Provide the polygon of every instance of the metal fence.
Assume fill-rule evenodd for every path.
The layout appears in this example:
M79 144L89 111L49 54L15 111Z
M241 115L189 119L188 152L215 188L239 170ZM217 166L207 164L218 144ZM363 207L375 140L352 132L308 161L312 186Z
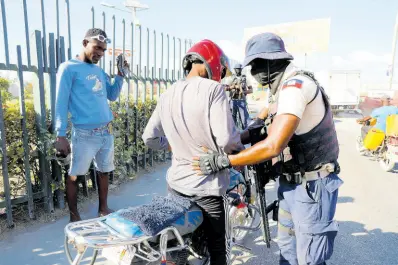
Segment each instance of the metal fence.
M11 61L8 35L7 18L7 7L4 0L0 0L3 30L5 61L0 63L0 71L16 71L19 81L19 106L21 138L21 144L23 151L19 161L21 166L20 173L25 182L26 187L25 191L17 196L11 197L10 184L14 176L10 174L7 140L6 130L8 125L4 118L4 105L0 110L1 170L4 190L3 201L0 196L0 208L6 208L8 226L13 227L13 206L21 204L26 205L30 218L34 218L38 203L42 203L48 212L54 211L54 200L62 209L64 206L64 195L62 191L63 175L61 168L56 161L48 161L47 156L50 146L45 140L46 134L55 128L48 128L48 122L53 126L56 88L56 74L59 65L72 57L72 41L71 17L79 15L70 13L70 0L56 0L56 32L47 33L45 15L44 0L40 0L41 4L41 10L27 8L27 0L21 0L23 9L25 37L26 56L23 56L24 52L21 45L17 45L15 62ZM182 71L180 63L182 52L192 46L192 40L178 38L146 28L124 21L118 23L115 14L110 20L112 31L112 44L113 56L105 55L100 63L100 67L107 71L112 78L115 74L116 30L122 30L122 52L126 52L126 43L130 41L130 64L133 74L124 84L123 94L128 102L133 99L135 105L124 104L126 108L136 108L139 102L156 99L160 94L162 89L167 89L174 81L182 76ZM37 150L37 157L30 153L31 138L27 129L28 125L25 92L25 84L24 79L27 73L32 74L38 78L38 85L33 87L33 100L36 131L34 137L43 144ZM29 12L41 12L42 29L35 30L32 43L29 28ZM138 171L139 161L143 161L140 166L145 167L147 163L151 164L153 160L153 153L149 150L141 155L135 153L135 170ZM145 121L138 121L139 117L135 115L134 128L128 128L134 131L134 141L126 144L137 145L139 127L144 125ZM66 19L67 29L64 35L60 30L60 19ZM95 8L91 7L92 23L84 26L88 28L95 26ZM60 16L59 8L61 4L66 5L66 18ZM102 29L108 24L106 13L102 12ZM32 168L32 158L37 166L36 172Z

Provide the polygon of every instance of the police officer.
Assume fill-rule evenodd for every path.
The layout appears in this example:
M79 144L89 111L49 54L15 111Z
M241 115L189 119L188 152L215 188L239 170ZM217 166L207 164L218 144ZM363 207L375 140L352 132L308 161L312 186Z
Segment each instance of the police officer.
M227 155L213 152L200 157L194 157L193 165L198 172L205 175L234 166L252 165L278 157L281 159L273 165L280 165L278 196L280 201L278 231L278 242L280 250L280 264L287 265L315 265L324 264L332 256L334 241L338 231L338 225L334 219L339 188L343 182L338 176L339 168L337 161L339 153L339 146L329 101L323 89L311 73L302 71L292 64L293 57L285 49L284 43L280 37L271 33L264 33L252 37L248 42L246 48L246 56L243 66L250 65L253 77L264 86L268 84L270 91L271 105L268 111L268 117L271 121L267 138L253 146L235 155ZM287 159L281 154L288 147L292 159ZM246 140L243 132L242 137L242 142L247 144Z
M235 73L227 84L226 89L229 93L230 101L230 106L234 120L236 125L239 129L244 130L247 126L248 121L249 117L249 113L247 108L246 95L252 93L252 87L247 85L246 76L242 74L242 64L236 64L234 68Z

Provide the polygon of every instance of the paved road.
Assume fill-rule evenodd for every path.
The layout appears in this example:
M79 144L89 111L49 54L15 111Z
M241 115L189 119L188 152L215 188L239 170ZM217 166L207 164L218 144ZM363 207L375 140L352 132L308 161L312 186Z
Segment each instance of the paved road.
M337 118L336 123L341 147L340 163L342 168L341 177L345 182L340 191L340 197L336 217L340 224L340 232L336 243L334 257L329 261L328 265L356 264L361 265L398 265L398 209L397 205L398 197L398 174L383 172L375 161L359 156L355 149L355 139L359 129L353 118ZM9 265L13 264L24 265L66 265L67 261L63 252L63 228L67 223L66 217L54 223L30 227L27 232L10 233L6 240L0 241L0 265ZM111 205L115 208L119 208L148 202L154 194L165 194L165 188L164 175L168 165L162 165L156 172L141 176L136 180L127 184L111 195ZM272 243L271 249L266 249L261 241L259 233L253 233L247 237L247 246L253 248L253 254L234 252L234 264L278 264L278 251L276 243ZM96 205L87 203L84 208L83 218L95 217ZM272 183L267 186L269 199L274 199L277 183ZM275 236L276 224L271 222L273 238ZM104 261L97 264L106 264Z

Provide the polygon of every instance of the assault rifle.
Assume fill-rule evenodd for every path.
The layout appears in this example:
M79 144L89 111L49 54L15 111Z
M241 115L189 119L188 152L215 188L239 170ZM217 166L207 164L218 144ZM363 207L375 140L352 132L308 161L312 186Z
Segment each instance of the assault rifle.
M271 239L268 218L268 213L273 212L273 220L277 222L277 216L278 212L279 202L276 200L268 206L267 205L265 189L265 185L272 179L275 180L276 174L273 170L271 161L267 161L253 166L249 166L249 172L252 176L252 181L254 182L257 198L258 206L260 210L262 226L263 240L266 244L267 248L270 248ZM259 142L267 137L266 129L263 124L259 125L254 125L249 127L250 141L252 146Z

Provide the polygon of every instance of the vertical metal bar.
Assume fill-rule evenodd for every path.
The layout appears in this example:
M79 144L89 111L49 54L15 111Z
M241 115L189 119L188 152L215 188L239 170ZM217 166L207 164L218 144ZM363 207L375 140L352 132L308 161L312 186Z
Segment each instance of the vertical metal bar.
M49 68L50 80L50 95L51 109L51 113L52 129L54 132L55 128L55 111L56 91L56 76L55 61L54 34L55 33L50 33L49 36L49 62L50 70Z
M150 68L149 63L149 55L150 57L149 49L149 45L150 37L149 33L150 31L148 27L147 30L147 50L146 48L147 56L147 62L146 64L147 68L146 68L148 72L147 72L145 76L146 76L146 79L149 78L149 72Z
M152 80L151 84L152 82L151 87L151 96L150 98L152 102L154 99L154 84L155 76L154 71L155 73L154 67L152 67Z
M57 32L56 55L56 62L57 67L59 66L61 62L60 53L60 28L59 11L59 0L56 0L56 18L57 28ZM25 1L27 0L23 0Z
M11 198L9 179L8 172L8 167L7 163L8 159L7 155L6 138L6 134L4 120L3 108L2 104L1 93L0 94L0 133L1 151L0 149L2 156L2 168L3 180L5 199L6 203L7 219L7 226L9 227L13 227L12 209Z
M176 48L175 37L173 37L174 54L173 67L173 80L176 80L176 77L175 79L176 75Z
M112 76L115 76L115 46L116 30L116 21L115 16L114 14L112 18L113 22L113 37L112 41L113 43L113 47L112 64Z
M170 62L170 43L169 34L167 34L167 46L168 50L167 55L167 73L166 77L168 81L169 80L169 76Z
M42 45L41 32L37 30L35 32L36 39L36 43L38 66L38 74L39 86L34 89L34 107L36 115L37 133L38 136L43 145L41 150L39 150L39 158L40 178L42 181L42 188L44 193L45 199L44 201L45 207L49 212L53 211L53 200L52 196L51 187L49 184L49 180L47 179L49 170L48 165L46 161L46 154L47 144L45 143L42 130L46 130L46 118L45 101L44 80L44 76L42 56L43 49Z
M138 63L136 66L137 76L135 90L136 96L135 100L135 104L137 105L139 100L139 76L138 77L139 68Z
M184 53L188 52L187 51L187 39L183 40L185 41L185 49Z
M192 40L190 38L189 43L191 49L192 46Z
M27 9L26 0L23 0L24 17L25 29L26 46L27 56L27 63L29 69L31 66L31 57L30 48L29 31L28 20Z
M179 80L182 76L181 77L182 71L182 65L181 61L182 53L182 45L181 38L178 38L179 42L179 60L178 62L180 66L178 72L179 70L178 74L178 78Z
M92 28L95 28L95 10L93 5L91 9L92 13Z
M123 38L122 51L124 57L125 55L125 19L123 19L122 22L123 27L123 31L122 36L123 34ZM119 95L119 104L121 99L121 98ZM128 102L127 100L126 105L128 108Z
M102 13L103 19L103 29L106 33L106 16L105 12ZM103 58L102 65L104 72L106 69L106 52L105 52ZM113 39L112 41L114 41Z
M23 139L24 161L24 168L26 184L26 190L28 201L28 210L29 216L32 220L34 217L34 209L32 188L30 172L29 152L28 137L28 133L26 125L26 114L24 88L23 69L21 47L20 45L17 46L18 72L18 76L20 84L19 95L20 110L21 120L21 126Z
M139 48L140 46L139 57L139 66L137 74L137 76L142 77L142 73L141 75L142 69L141 71L142 67L142 27L143 26L139 25L140 35L140 43Z
M65 0L67 7L67 17L68 33L68 46L69 44L68 51L68 59L70 60L72 57L72 53L71 48L72 50L71 39L71 34L70 11L70 7L69 0Z
M50 87L50 91L51 113L51 118L52 132L55 132L55 113L56 91L56 71L57 73L56 66L55 45L55 40L54 33L49 33L49 65ZM52 179L61 184L63 176L62 175L62 170L60 166L56 160L51 160L51 167ZM65 207L64 200L64 194L59 187L54 193L57 199L58 207L62 209ZM61 185L56 185L59 186Z
M46 38L47 38L46 34L45 19L44 1L45 0L41 0L41 6L42 24L42 29L43 35L42 39L43 55L43 61L44 71L47 72L48 70L48 66L47 49L47 43Z
M122 33L123 37L123 41L122 50L124 56L125 54L125 19L122 20L123 30L123 35Z
M2 16L3 32L4 36L4 47L6 63L6 65L8 68L10 63L9 59L9 55L8 38L7 26L6 15L6 7L4 1L5 0L1 0L1 4Z
M162 31L161 36L161 72L160 72L161 74L159 75L159 79L163 79L164 73L163 74L164 68L164 35Z
M156 78L156 56L157 58L156 50L157 46L156 48L156 30L154 30L154 39L153 41L154 45L153 43L154 47L154 63L153 67L154 69L153 68L154 72L153 77Z
M130 65L131 73L133 73L134 59L134 53L135 55L134 48L134 28L135 26L133 22L131 24L131 50ZM129 103L130 92L131 93L130 89L131 77L129 79L128 92L128 96L127 98ZM137 95L136 96L137 98Z
M156 34L156 30L154 30L154 62L153 73L154 71L153 77L155 81L156 78L157 66L156 62L157 56L157 51ZM157 81L157 100L159 99L160 93L160 76L158 76Z
M60 52L60 63L62 63L66 61L65 45L65 40L63 36L60 36L60 48L59 46Z
M132 21L131 26L131 50L130 67L132 73L133 73L134 61L135 52L134 49L134 35L135 25Z

